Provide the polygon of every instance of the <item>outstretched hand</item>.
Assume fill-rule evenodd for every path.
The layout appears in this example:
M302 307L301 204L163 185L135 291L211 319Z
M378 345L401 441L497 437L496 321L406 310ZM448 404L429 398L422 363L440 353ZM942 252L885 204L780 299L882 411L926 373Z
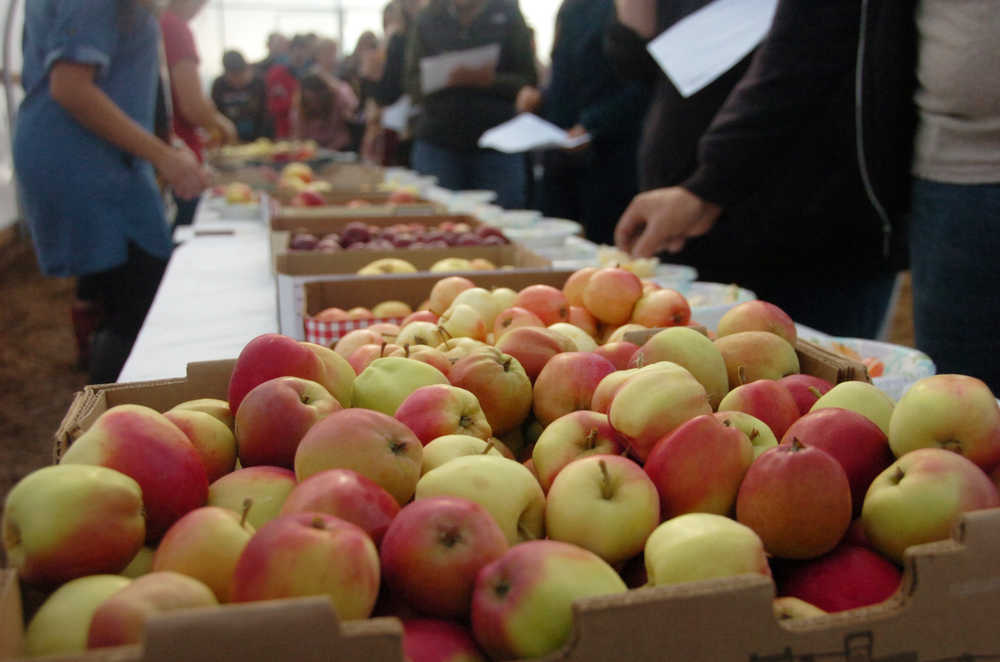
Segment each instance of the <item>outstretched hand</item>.
M196 197L209 186L211 179L210 173L200 165L196 158L188 149L173 147L166 151L165 155L156 165L157 169L169 185L178 196L185 199L191 199Z
M689 238L705 234L711 229L723 209L717 205L706 201L682 187L670 187L645 192L635 197L618 222L615 231L615 243L618 248L635 257L651 257L662 252L676 253L681 251Z

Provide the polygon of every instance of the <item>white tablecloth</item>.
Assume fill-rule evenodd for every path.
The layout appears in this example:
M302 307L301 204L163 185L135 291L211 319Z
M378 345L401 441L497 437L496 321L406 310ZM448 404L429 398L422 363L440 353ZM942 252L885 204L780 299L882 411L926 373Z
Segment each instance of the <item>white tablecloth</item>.
M249 219L223 220L216 211L201 204L192 228L179 228L174 237L183 242L175 249L155 299L131 353L119 377L119 383L185 376L187 363L208 360L235 358L249 341L260 334L278 332L275 282L270 263L268 228L265 224ZM197 235L202 230L233 231L231 235Z

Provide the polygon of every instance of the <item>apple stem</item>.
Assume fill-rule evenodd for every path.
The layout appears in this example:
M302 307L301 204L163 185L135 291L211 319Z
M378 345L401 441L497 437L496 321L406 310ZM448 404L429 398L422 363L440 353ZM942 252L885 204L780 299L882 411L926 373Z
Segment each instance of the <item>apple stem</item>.
M442 326L438 324L437 329L441 335L444 341L443 343L450 348L448 342L454 337Z
M484 449L481 454L486 455L490 453L495 447L495 443L492 440L488 441Z
M738 379L739 383L742 385L747 383L745 370L744 366L740 365L737 369Z
M602 459L599 461L599 465L602 475L602 482L601 487L602 493L602 497L606 500L610 499L613 495L613 491L611 482L611 478L607 466L606 461Z
M757 428L753 428L748 436L748 438L752 441L757 438L760 434L759 430Z
M814 395L818 399L824 394L815 386L810 385L806 388L810 393Z
M797 437L793 436L791 442L790 449L794 452L800 451L806 448L800 441Z
M326 526L325 522L321 516L317 515L312 519L310 524L312 528L321 530L325 530Z
M410 352L410 345L411 344L407 343L404 346L404 356L405 358L409 358Z
M898 484L905 477L905 473L901 467L897 466L891 478L894 484Z
M508 357L502 364L504 371L504 372L508 372L510 369L511 364L513 360L513 357L509 356Z
M598 430L595 428L591 428L588 432L585 441L586 446L587 450L593 450L596 446L598 435Z
M380 347L380 351L379 356L382 357L384 356L385 349L388 343L384 340L383 340Z
M241 528L245 527L247 522L248 516L251 508L254 502L251 497L246 497L243 501L242 506L242 510L240 524Z

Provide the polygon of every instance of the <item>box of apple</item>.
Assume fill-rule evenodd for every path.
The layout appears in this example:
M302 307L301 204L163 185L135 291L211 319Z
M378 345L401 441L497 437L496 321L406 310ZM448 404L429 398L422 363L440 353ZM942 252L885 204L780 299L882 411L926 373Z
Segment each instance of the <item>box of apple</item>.
M269 333L248 343L235 361L193 364L184 380L86 388L58 433L58 463L28 475L6 495L2 537L13 578L48 595L27 622L19 655L69 654L96 660L109 647L117 660L367 659L388 662L408 660L810 659L839 654L848 659L966 659L969 651L995 656L1000 586L992 579L1000 543L1000 500L995 483L1000 462L1000 407L984 383L966 375L936 375L917 382L895 404L867 380L833 382L801 372L804 354L788 315L761 300L735 306L709 334L692 327L684 298L615 267L575 271L563 284L487 289L460 277L444 277L432 287L424 314L399 325L357 330L329 348ZM640 346L622 338L643 324L658 328Z

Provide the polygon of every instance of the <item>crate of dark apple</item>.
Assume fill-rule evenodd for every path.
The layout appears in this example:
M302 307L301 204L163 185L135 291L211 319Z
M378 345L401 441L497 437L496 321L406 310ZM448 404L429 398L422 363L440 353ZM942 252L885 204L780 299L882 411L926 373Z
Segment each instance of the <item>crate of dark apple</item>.
M389 225L380 225L362 221L349 222L338 232L319 232L301 228L291 232L288 248L293 251L311 251L334 252L345 250L364 250L387 251L405 249L493 246L505 245L511 243L499 228L487 225L474 226L462 221L445 220L432 225L418 222L402 222Z

